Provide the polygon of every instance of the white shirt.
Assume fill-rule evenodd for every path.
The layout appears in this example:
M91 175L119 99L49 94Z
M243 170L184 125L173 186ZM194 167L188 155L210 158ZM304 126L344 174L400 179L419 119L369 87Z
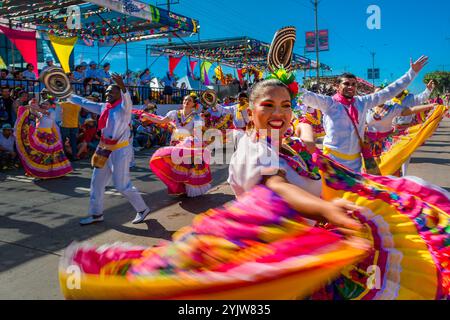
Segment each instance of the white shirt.
M130 133L129 125L131 121L131 111L133 106L129 92L123 93L121 90L122 102L114 108L110 110L107 122L105 128L102 129L102 136L108 139L118 140L118 144L124 141L129 141ZM68 100L73 103L77 104L91 112L99 115L106 107L107 103L99 103L93 102L79 96L72 94Z
M185 131L189 132L190 136L194 134L194 128L199 127L200 129L203 125L203 121L201 117L194 111L193 112L188 118L189 119L193 118L188 123L184 123L185 119L183 115L181 115L181 120L178 116L178 110L172 110L172 111L167 112L166 117L170 118L175 124L177 132L178 131Z
M48 111L48 115L44 114L42 114L41 119L40 117L38 128L53 128L53 127L55 123L56 113L54 109L52 108L51 108L46 111Z
M375 108L370 109L367 114L366 118L367 126L367 130L370 132L377 132L381 133L388 132L392 130L393 126L392 122L396 117L400 116L404 108L402 106L395 104L391 104L387 103L384 107L387 112L380 117L380 116L375 113Z
M236 151L232 155L229 168L229 173L228 182L237 197L250 190L261 182L264 176L276 174L280 170L286 172L286 179L291 183L317 196L320 196L322 185L321 180L313 180L299 175L291 168L283 158L279 157L278 153L269 145L264 141L256 141L249 135L245 133L239 140Z
M417 95L409 94L405 97L401 104L404 108L409 107L411 107L423 104L430 97L431 93L431 91L427 88L421 93ZM394 119L394 124L401 125L406 125L411 123L414 118L414 114L406 116L400 116Z

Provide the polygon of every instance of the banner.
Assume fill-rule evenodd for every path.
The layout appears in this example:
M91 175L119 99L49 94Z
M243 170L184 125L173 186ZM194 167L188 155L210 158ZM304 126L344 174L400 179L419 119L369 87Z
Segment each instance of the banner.
M169 56L169 72L171 76L175 75L173 73L176 67L181 60L182 58L182 56L178 57Z
M319 34L318 41L318 50L321 51L325 51L329 50L329 37L328 30L319 30L318 33ZM313 31L309 31L311 32L306 32L305 36L306 38L306 42L305 51L308 52L315 52L316 50L315 45L316 47L316 33Z
M305 51L308 52L315 52L316 48L315 47L316 44L315 43L316 38L315 37L315 32L306 32L305 36L306 38L306 42Z
M5 35L14 45L19 51L26 62L32 64L34 67L34 73L38 76L37 58L37 54L36 31L24 31L14 30L4 26L0 25L0 29Z
M62 68L66 73L70 72L69 59L72 52L76 43L78 38L76 37L64 38L55 36L49 34L48 36L51 43L57 56Z
M329 39L328 30L319 30L319 51L325 51L329 50Z
M212 65L212 63L207 61L203 61L201 64L201 78L202 82L206 85L210 85L208 75L209 70ZM209 83L206 83L207 82Z

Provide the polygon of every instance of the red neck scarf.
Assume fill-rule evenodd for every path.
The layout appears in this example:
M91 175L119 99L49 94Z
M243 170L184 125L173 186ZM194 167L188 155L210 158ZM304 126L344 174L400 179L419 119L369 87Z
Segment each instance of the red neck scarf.
M98 123L98 130L101 130L106 127L107 122L109 115L110 110L122 103L122 99L119 99L112 104L108 103L106 103L106 107L101 113Z
M359 124L358 115L358 111L356 107L354 105L355 99L353 98L349 99L338 93L337 93L333 96L333 100L334 100L342 104L347 107L351 119L352 119L355 124Z

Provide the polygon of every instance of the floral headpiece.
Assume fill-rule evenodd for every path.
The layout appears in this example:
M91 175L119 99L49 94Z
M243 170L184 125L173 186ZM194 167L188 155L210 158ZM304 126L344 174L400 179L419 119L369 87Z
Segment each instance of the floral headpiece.
M297 82L296 81L295 74L292 72L287 72L283 67L278 69L273 73L271 74L265 79L276 79L280 81L285 84L288 88L290 92L291 96L291 99L293 99L298 95L299 91L299 86Z

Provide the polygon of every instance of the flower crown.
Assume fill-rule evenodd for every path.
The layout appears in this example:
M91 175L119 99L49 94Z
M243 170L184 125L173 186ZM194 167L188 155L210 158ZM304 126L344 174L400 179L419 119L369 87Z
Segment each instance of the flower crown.
M292 72L288 72L282 67L278 69L273 73L271 74L265 79L276 79L280 81L285 84L288 88L290 92L291 98L293 99L298 95L299 91L299 86L297 82L296 83L295 74Z

